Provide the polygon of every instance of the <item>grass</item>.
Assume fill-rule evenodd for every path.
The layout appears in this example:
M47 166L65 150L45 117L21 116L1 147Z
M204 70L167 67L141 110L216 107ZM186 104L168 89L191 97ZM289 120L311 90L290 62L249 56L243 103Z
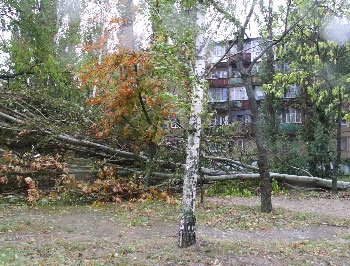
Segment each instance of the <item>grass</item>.
M324 224L338 226L350 227L350 219L335 218L330 216L318 215L312 213L294 212L279 208L274 209L271 213L268 214L259 212L260 208L257 206L242 206L238 205L226 206L221 206L210 204L205 204L197 213L198 220L206 224L207 226L216 227L223 230L232 230L236 229L247 230L268 230L285 228L283 229L291 229L302 228L311 225Z
M236 265L234 264L259 265L268 262L272 265L280 265L281 261L285 265L320 265L317 263L322 263L330 265L342 265L337 263L342 260L348 262L349 255L348 245L344 244L334 244L326 242L305 241L301 241L293 243L277 242L268 244L254 241L232 241L206 238L201 240L198 245L185 249L180 249L176 248L175 241L161 240L156 244L151 240L143 240L131 243L125 247L120 247L112 248L116 243L99 242L91 244L85 244L72 247L64 243L56 243L53 245L42 247L37 247L21 246L20 248L8 247L0 249L0 265L221 265Z
M350 175L342 175L344 176L339 176L338 179L340 181L350 182Z
M197 209L198 240L196 245L185 249L178 249L176 233L179 219L180 205L169 205L162 202L154 201L146 203L99 204L80 206L56 206L48 205L33 207L17 205L1 205L0 214L0 265L198 265L350 265L350 220L308 213L293 212L280 208L276 209L270 214L260 213L259 208L223 203L210 203L200 204ZM277 233L281 230L304 230L322 226L334 226L340 230L345 229L348 233L340 235L338 240L330 240L325 237L314 240L300 238L296 240L284 239L271 239L257 238L256 234L264 236L267 231ZM242 237L235 237L239 233Z

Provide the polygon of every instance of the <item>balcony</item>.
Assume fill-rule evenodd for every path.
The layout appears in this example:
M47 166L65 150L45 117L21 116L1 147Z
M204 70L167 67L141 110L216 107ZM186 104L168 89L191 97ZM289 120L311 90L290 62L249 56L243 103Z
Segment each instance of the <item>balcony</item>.
M223 102L210 102L208 103L208 107L213 110L222 111L227 111L229 106L227 101Z
M209 82L210 87L220 87L227 86L228 84L227 78L220 78L218 79L210 79L208 80Z
M234 110L241 110L250 109L250 104L248 100L234 100L229 102L229 106Z
M235 78L230 78L229 81L229 85L232 85L243 84L243 79L239 77L233 77Z
M228 84L231 85L243 84L243 79L240 77L233 77L235 78L230 78ZM262 82L260 77L256 76L253 76L251 77L252 83L260 83Z
M252 82L255 83L262 83L262 81L260 77L256 76L252 76Z
M302 125L298 123L299 124L291 123L281 123L278 127L278 131L283 134L294 134L303 127L302 126Z
M242 53L242 57L243 63L250 63L252 62L251 57L251 53ZM236 56L234 56L233 59L233 61L236 61Z

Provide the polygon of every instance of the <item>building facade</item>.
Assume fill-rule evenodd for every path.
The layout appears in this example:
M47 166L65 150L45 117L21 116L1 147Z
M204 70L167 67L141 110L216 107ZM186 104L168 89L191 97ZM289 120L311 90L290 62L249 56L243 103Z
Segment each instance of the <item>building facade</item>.
M251 139L252 133L250 130L251 126L251 112L247 94L240 74L237 68L235 57L238 52L242 53L243 63L247 68L261 51L262 47L260 38L249 38L245 40L243 51L237 51L235 45L226 53L231 43L226 44L220 43L215 43L210 56L210 62L212 66L211 72L208 77L209 87L209 108L213 115L210 125L215 126L227 125L239 122L242 134L238 135L242 144L242 148L253 147ZM281 94L282 108L278 113L278 132L288 134L292 139L298 129L302 129L302 115L296 104L296 100L299 95L299 87L291 84L282 96ZM255 101L265 101L265 96L262 87L262 83L259 77L260 65L259 59L252 68L252 80L255 93ZM342 159L350 160L350 124L343 120L341 135L341 145ZM282 72L287 73L289 64L276 61L274 65L276 72ZM350 173L350 166L346 171ZM245 144L249 142L249 145Z

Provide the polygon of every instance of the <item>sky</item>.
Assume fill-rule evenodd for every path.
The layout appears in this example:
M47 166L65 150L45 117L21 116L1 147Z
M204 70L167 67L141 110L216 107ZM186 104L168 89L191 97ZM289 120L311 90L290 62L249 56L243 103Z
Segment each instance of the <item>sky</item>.
M118 0L102 1L98 4L91 0L88 2L87 7L82 14L82 28L84 32L90 25L89 20L93 18L97 15L102 19L108 21L112 18L118 16L118 12L117 7L113 8L113 2L118 3ZM349 41L349 38L344 38L350 30L343 26L350 23L335 17L333 20L326 21L326 26L323 35L328 39L337 42L339 45ZM63 20L63 26L60 31L61 36L63 36L69 19L75 19L76 17L81 15L79 7L79 1L73 0L60 0L61 9L60 10ZM146 15L139 14L135 17L133 30L138 37L139 42L145 46L147 43L151 34L151 27ZM237 8L235 14L242 14L242 18L243 20L248 9L243 5L251 1L243 0L237 0L236 2L242 2L237 5ZM220 38L230 39L230 34L229 36L230 29L222 25L216 36L216 40L220 40ZM248 35L250 37L258 37L257 25L252 22L249 26ZM181 17L163 17L164 23L171 27L172 23L177 23L176 21L181 20ZM144 4L148 7L147 0L133 0L133 4L136 5ZM278 5L285 4L286 0L279 0L274 2L276 9ZM7 56L6 54L0 52L0 62L4 62ZM7 39L11 36L9 32L2 32L2 38ZM207 17L207 21L213 20L213 15L209 13ZM117 32L113 35L117 40ZM111 5L107 6L108 1Z

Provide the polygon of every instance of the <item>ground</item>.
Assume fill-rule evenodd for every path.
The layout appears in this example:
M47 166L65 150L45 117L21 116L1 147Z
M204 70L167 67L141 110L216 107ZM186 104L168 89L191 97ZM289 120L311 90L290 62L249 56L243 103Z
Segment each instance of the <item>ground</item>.
M217 197L205 198L205 203L197 205L197 244L189 248L177 249L177 229L179 220L180 206L155 201L141 203L97 204L86 206L61 206L46 204L34 207L10 204L2 204L0 211L0 265L350 265L350 197L346 194L334 198L328 193L290 193L273 197L274 211L270 214L263 214L259 212L260 197L241 198L237 197Z

